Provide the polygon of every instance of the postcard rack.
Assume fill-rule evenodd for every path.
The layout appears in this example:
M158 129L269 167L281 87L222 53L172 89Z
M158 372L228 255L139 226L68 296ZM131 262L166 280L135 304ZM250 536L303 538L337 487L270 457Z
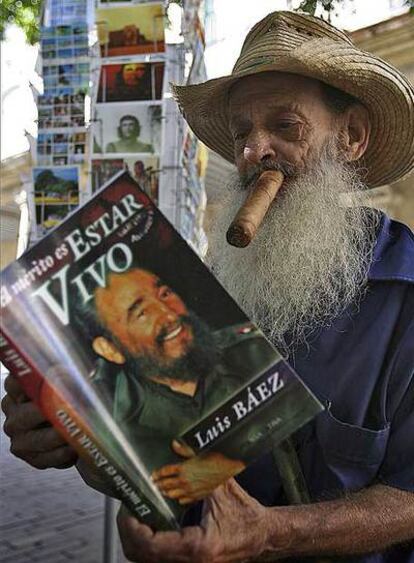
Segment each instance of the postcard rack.
M120 170L127 169L194 249L201 255L205 254L207 243L203 228L203 217L206 201L204 182L207 164L207 150L190 131L180 114L169 89L169 83L195 83L206 79L204 60L203 0L184 0L181 13L182 43L168 43L167 3L159 0L102 1L95 3L91 0L47 0L42 18L40 54L44 90L37 98L38 114L38 134L31 186L28 195L31 230L30 243L37 241L79 205L84 203Z

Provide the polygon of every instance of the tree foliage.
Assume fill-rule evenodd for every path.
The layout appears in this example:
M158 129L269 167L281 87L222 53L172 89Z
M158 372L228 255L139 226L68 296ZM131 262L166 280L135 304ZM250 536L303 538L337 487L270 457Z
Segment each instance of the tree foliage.
M313 16L318 8L322 8L329 16L332 12L336 12L341 9L345 3L349 2L351 0L303 0L300 5L298 9L299 10L309 13ZM414 14L414 0L405 0L404 3L406 6L410 8L410 12Z
M27 40L30 44L36 43L39 39L39 19L41 4L41 0L0 0L0 39L4 38L5 29L7 25L13 23L22 28L25 33Z
M24 30L27 39L30 44L36 43L39 39L39 19L41 4L41 0L0 0L0 39L3 39L6 26L11 23L16 24ZM353 0L303 0L298 9L314 15L317 9L322 7L328 16L336 11L340 10L343 5ZM410 12L414 14L414 0L405 0L405 5L410 8ZM169 3L177 3L182 5L182 0L168 0Z

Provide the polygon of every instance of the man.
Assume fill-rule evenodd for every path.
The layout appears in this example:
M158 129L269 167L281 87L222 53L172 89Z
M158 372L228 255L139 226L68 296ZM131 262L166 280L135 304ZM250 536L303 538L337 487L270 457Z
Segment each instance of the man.
M225 456L217 452L183 462L192 452L174 440L221 404L225 398L233 395L256 374L277 361L278 357L257 329L246 323L213 332L198 316L188 310L182 299L153 273L140 268L134 268L125 272L109 274L104 288L98 287L94 293L94 299L82 306L76 306L76 322L85 340L100 358L91 381L100 390L116 420L138 452L140 459L149 472L160 471L160 478L165 474L180 477L183 494L171 494L167 481L165 494L183 505L202 498L226 478L244 470L242 447L224 446ZM89 484L100 488L98 475L91 478L90 470L83 468L82 473Z
M193 131L206 144L237 165L240 180L223 207L225 216L220 218L212 246L212 262L221 280L272 339L287 349L291 364L326 405L326 410L295 436L295 445L310 492L311 505L288 506L271 456L264 456L234 480L219 488L204 503L202 521L177 533L155 533L121 510L118 521L124 552L131 561L218 561L295 558L295 562L313 556L350 562L379 563L408 563L414 560L414 512L414 325L414 241L406 228L377 213L356 206L360 189L395 181L414 169L414 91L410 83L388 64L356 49L346 35L314 17L281 12L270 14L250 30L231 76L176 90L177 99ZM273 203L256 239L244 250L229 248L224 241L225 231L249 188L264 169L281 169L286 178L277 199Z
M144 143L137 138L140 136L141 128L139 121L135 116L129 115L125 115L120 120L118 131L119 140L107 144L106 148L106 152L115 153L150 153L154 152L152 145Z
M133 165L133 169L130 171L142 190L146 192L157 205L158 199L158 170L154 170L154 166L146 166L143 160L136 160Z
M142 189L149 195L151 195L150 182L150 175L146 169L143 160L138 160L134 162L133 169L133 174L134 178Z

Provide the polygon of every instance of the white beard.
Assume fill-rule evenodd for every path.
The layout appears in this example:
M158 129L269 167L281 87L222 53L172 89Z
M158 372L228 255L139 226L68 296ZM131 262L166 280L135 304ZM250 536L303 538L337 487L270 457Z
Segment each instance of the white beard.
M246 196L246 192L239 179L233 179L226 190L209 237L210 244L208 260L219 280L247 314L275 344L285 351L304 341L316 328L328 325L353 302L357 303L366 285L367 273L376 239L378 215L372 210L358 206L358 196L365 187L354 172L327 151L311 169L290 180L277 196L255 238L246 249L233 248L226 242L225 233ZM344 193L347 200L344 205Z

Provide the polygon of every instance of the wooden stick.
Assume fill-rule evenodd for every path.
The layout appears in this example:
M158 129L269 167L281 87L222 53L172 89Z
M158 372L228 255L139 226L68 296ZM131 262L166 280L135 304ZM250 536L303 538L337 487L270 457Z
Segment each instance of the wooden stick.
M253 239L265 215L285 179L281 171L269 170L263 172L247 197L244 203L237 213L226 234L227 242L234 246L242 248L247 246Z

